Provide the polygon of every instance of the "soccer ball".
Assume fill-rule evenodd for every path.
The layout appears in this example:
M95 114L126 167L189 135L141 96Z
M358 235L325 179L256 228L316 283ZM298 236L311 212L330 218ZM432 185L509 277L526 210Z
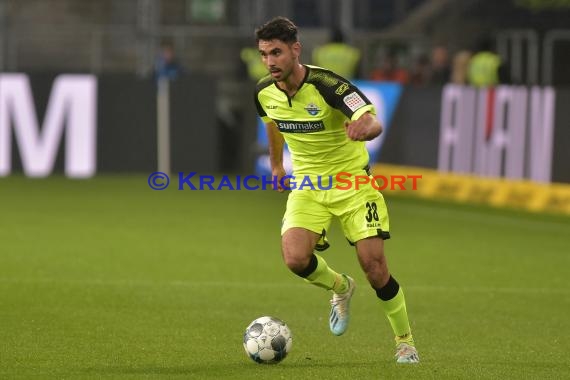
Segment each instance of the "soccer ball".
M275 364L281 362L287 355L291 349L292 343L292 335L288 326L280 319L269 316L264 316L254 320L246 329L243 340L243 346L248 356L257 363L268 364Z

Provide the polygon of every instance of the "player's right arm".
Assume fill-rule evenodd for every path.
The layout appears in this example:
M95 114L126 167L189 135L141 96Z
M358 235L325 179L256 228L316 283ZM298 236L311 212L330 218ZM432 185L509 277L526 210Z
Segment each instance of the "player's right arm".
M281 185L281 180L286 174L284 167L283 160L284 138L282 134L278 129L277 125L272 121L265 123L268 142L270 163L272 171L272 176L277 178L277 191L282 192L285 190ZM287 180L284 185L288 186Z
M286 176L286 172L284 168L283 157L283 151L285 143L285 139L275 123L268 115L261 103L259 97L259 91L273 83L271 80L266 80L262 79L258 83L255 94L254 99L257 111L260 117L265 124L267 139L268 137L268 143L270 163L273 177L277 179L277 187L275 190L282 192L285 190L281 183L287 187L289 186L289 180L282 181L282 178Z

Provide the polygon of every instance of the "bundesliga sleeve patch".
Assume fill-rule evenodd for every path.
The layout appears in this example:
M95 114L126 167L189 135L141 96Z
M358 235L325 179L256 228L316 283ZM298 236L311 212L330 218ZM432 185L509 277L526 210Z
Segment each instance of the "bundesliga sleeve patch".
M350 110L354 112L360 108L366 105L366 103L358 93L354 92L352 92L343 98L343 101Z

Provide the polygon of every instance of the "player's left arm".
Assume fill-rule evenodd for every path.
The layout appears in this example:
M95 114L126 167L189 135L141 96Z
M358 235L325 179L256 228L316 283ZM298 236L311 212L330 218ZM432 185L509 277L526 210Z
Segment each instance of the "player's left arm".
M341 111L349 121L345 123L346 132L348 137L354 141L368 141L373 139L380 135L382 131L382 126L376 117L375 107L360 89L344 78L332 72L326 70L322 70L320 80L315 80L314 84L319 90L326 102L332 107Z
M345 123L346 132L349 138L354 141L368 141L373 139L379 136L382 132L382 126L378 120L373 114L369 112L364 112L358 119Z

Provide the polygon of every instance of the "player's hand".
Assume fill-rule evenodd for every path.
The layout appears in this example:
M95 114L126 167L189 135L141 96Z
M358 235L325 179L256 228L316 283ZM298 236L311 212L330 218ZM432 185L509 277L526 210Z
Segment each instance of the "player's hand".
M273 178L276 178L277 182L277 189L273 188L279 192L283 192L286 188L289 189L290 187L289 178L285 178L285 180L282 179L287 175L285 170L282 168L272 169L272 174ZM282 184L285 185L285 189L282 185Z
M347 135L351 140L356 141L366 141L371 140L378 136L382 132L382 128L380 124L376 118L369 113L365 113L356 120L347 122L345 123L345 127Z
M367 129L365 123L360 119L345 123L345 127L347 135L351 140L356 141L365 141L367 134Z

